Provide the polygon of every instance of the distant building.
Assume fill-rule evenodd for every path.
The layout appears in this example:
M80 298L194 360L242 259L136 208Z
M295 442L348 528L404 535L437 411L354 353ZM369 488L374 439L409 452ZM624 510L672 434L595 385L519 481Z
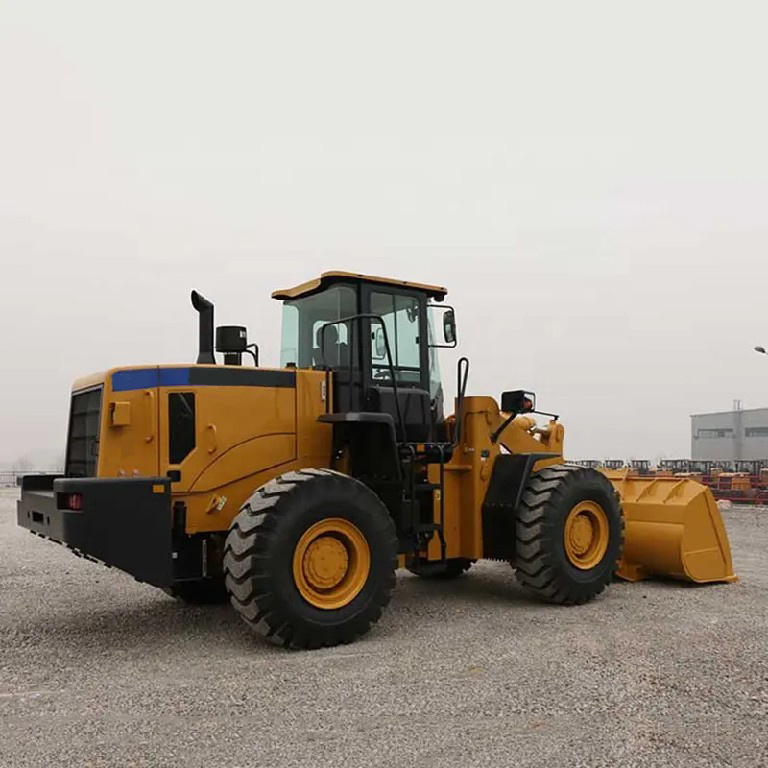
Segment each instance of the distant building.
M728 461L768 459L768 408L737 410L691 416L691 458L695 460Z

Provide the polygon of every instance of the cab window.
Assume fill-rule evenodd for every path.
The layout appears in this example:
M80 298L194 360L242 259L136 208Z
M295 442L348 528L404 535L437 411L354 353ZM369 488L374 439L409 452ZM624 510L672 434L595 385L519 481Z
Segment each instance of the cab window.
M338 285L320 293L294 300L284 301L281 347L281 367L292 364L300 368L349 367L353 352L354 337L359 331L359 322L351 331L347 324L334 322L357 314L357 296L354 289L346 285Z
M418 298L403 294L371 292L371 314L381 316L382 321L374 320L371 324L371 354L373 379L379 381L391 380L391 372L384 342L384 328L389 344L397 383L417 384L421 382L420 313L420 302Z

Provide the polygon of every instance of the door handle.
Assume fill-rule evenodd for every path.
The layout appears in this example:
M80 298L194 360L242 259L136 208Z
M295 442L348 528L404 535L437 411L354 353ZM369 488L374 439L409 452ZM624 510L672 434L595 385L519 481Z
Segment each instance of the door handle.
M217 429L215 424L209 423L206 427L206 431L210 432L211 436L210 445L208 449L208 453L210 454L214 453L217 449Z
M157 430L157 410L155 406L155 394L153 390L145 390L145 394L148 398L150 411L150 431L145 440L147 443L151 443L155 438Z

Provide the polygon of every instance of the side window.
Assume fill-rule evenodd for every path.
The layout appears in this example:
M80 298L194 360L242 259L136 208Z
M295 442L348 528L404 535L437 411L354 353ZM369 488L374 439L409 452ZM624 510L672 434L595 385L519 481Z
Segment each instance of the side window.
M285 302L283 308L280 360L280 366L285 367L290 364L296 366L299 361L299 308L295 303Z
M421 379L420 354L421 356L420 301L413 296L372 292L371 297L372 314L381 316L391 351L396 378L399 383L419 383ZM372 324L371 354L372 358L373 378L379 380L387 380L391 378L384 340L384 334L380 323L375 320Z
M442 383L438 350L434 345L436 336L433 326L433 318L432 313L428 313L428 342L430 346L429 353L429 365L430 395L433 400L438 400L442 401L443 396Z
M292 363L301 368L348 366L356 357L352 344L359 344L345 323L336 323L339 319L357 314L357 292L348 285L337 285L317 294L284 302L281 350L281 366ZM321 340L320 329L327 325Z
M173 465L180 464L195 447L195 393L169 393L168 398L169 436L169 463Z

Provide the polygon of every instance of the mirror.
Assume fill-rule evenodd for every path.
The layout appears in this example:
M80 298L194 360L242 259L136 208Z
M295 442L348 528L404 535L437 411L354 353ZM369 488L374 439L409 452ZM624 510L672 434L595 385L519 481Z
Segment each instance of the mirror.
M457 345L457 334L455 313L453 307L449 306L434 304L427 305L428 312L429 328L429 347L436 348L455 348ZM440 338L441 334L440 327L442 324L442 339Z
M449 309L444 313L443 320L443 328L444 340L446 344L453 346L456 344L456 332L455 315L453 310Z
M386 344L384 331L383 327L379 325L374 332L374 359L381 360L386 358Z
M508 413L525 413L534 411L536 398L534 393L527 392L523 390L503 392L501 398L501 411Z

